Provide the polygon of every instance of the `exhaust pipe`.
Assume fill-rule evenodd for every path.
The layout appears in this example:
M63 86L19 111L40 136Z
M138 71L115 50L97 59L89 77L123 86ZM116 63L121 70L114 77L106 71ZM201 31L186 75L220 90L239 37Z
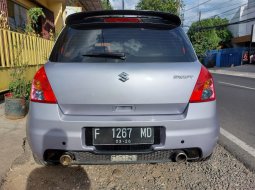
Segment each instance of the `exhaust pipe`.
M181 151L177 151L175 154L175 158L174 156L176 162L186 162L187 160L187 156L185 152Z
M59 159L60 163L64 166L68 166L71 165L71 164L73 160L73 156L68 154L64 154L60 157L60 161Z

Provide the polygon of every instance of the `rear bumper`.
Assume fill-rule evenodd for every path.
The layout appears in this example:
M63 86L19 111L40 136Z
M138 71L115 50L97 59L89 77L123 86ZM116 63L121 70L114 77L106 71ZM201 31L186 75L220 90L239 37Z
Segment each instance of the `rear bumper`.
M216 101L213 102L189 104L189 106L184 114L180 115L146 116L71 116L63 115L58 105L50 104L31 103L27 124L27 135L33 154L41 160L44 160L44 154L46 150L58 150L80 154L75 157L82 159L76 159L76 164L87 164L95 162L85 162L84 154L90 158L93 158L99 155L109 161L109 159L104 152L98 152L94 146L87 146L85 139L85 127L141 127L162 126L165 130L160 137L161 139L160 144L151 146L151 152L143 153L139 153L138 155L150 155L156 162L161 160L156 158L157 153L164 152L162 159L164 162L164 158L171 156L174 149L183 150L191 148L196 148L201 151L200 158L205 158L211 154L218 140L219 128L216 111ZM110 163L98 160L96 163L99 164ZM110 154L124 154L120 152L114 152ZM153 162L153 159L148 159L148 162Z

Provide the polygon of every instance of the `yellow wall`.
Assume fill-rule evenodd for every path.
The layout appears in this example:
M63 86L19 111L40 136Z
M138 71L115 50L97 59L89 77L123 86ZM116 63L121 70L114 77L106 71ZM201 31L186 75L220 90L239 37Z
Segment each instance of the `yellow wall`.
M4 91L8 89L9 82L11 81L10 73L11 75L11 68L1 68L0 71L0 94L3 90ZM37 66L29 66L27 72L26 76L27 80L32 80L34 76L36 71L42 66L39 65L35 65Z
M55 30L57 34L60 33L64 25L63 16L64 11L65 9L65 5L62 4L62 3L54 1L49 1L48 6L49 4L49 9L54 12L54 20Z
M14 0L14 2L16 2L22 5L26 8L28 9L34 7L35 6L31 1L25 0Z

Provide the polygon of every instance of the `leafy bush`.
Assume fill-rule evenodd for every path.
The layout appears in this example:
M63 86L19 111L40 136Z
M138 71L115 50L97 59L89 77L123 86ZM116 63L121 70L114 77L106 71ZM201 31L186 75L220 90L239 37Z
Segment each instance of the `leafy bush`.
M30 96L31 85L31 81L27 81L21 80L23 81L16 81L12 83L10 83L9 88L10 92L11 92L13 97L16 98L26 98L24 99L28 100Z
M223 19L219 17L215 17L217 18L211 18L192 23L192 24L188 31L188 35L192 43L195 50L198 55L203 55L205 54L207 50L219 49L219 48L222 44L226 44L230 42L232 36L231 32L227 29L227 27L216 28L215 26L225 25L229 23L227 19ZM202 28L207 28L205 27L210 27L210 29L204 29Z

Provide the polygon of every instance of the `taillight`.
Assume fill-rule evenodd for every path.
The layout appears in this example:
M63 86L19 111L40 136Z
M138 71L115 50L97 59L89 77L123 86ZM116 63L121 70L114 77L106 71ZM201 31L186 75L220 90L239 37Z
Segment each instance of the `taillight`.
M32 102L49 103L53 104L57 103L56 97L55 96L48 79L44 67L41 67L36 73L32 83L31 96L31 100Z
M138 18L127 18L123 17L125 18L119 17L115 17L117 18L106 18L105 17L104 22L109 23L138 23L142 21Z
M201 70L199 76L192 94L190 99L190 103L205 102L210 101L214 101L216 98L214 84L212 76L207 69L203 66L202 65Z

